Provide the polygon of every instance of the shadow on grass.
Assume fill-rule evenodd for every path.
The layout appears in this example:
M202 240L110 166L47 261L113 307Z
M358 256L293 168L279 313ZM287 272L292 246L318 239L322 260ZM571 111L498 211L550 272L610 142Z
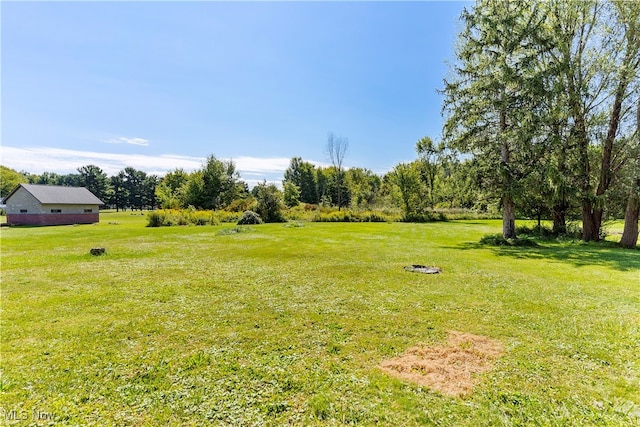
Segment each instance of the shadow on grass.
M461 244L456 248L465 250L474 249L488 249L498 256L510 257L520 259L549 259L568 263L578 267L595 265L609 267L621 271L640 271L640 250L634 249L622 249L612 242L594 243L572 242L553 242L542 240L536 240L538 247L521 247L495 246L469 242Z

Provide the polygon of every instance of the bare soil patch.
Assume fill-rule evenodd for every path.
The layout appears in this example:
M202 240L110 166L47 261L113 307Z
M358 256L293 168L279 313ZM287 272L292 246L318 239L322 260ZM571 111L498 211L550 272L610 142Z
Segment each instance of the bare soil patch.
M392 376L419 384L449 396L465 396L472 392L479 373L489 370L493 365L494 361L501 355L504 349L500 342L487 337L454 331L449 331L447 346L438 345L430 346L421 345L409 348L403 355L388 360L381 363L380 368Z

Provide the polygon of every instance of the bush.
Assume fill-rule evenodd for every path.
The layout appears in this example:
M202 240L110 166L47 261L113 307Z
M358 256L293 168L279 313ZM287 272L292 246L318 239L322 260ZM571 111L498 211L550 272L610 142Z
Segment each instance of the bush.
M256 213L252 211L245 211L242 215L242 217L238 220L237 225L247 225L262 224L262 220L260 216Z
M191 212L189 222L197 226L202 226L210 224L216 224L216 222L211 211L197 211L195 212Z
M391 222L396 221L399 217L391 215L386 215L383 213L365 211L367 212L341 211L324 212L320 210L315 212L311 220L315 222Z
M265 183L256 185L253 191L257 200L257 206L256 211L260 216L264 222L270 223L279 222L287 222L282 212L283 207L282 198L282 194L275 185Z
M445 221L448 219L443 212L438 212L426 211L428 212L418 213L405 214L402 219L403 222L423 223L428 222Z
M448 220L460 220L483 219L501 219L502 217L500 210L495 210L485 211L469 209L459 208L438 208L433 210L434 213L442 214Z
M388 222L387 218L386 218L381 214L373 212L365 212L361 217L362 221L365 222Z
M175 209L167 209L163 210L158 210L147 213L147 227L155 227L179 225L185 226L188 225L195 225L199 226L211 224L215 226L218 222L212 211L197 211L194 209L187 209L183 210Z
M159 227L164 225L165 219L165 215L160 213L159 211L153 211L148 213L147 218L147 227Z
M568 224L565 233L555 233L549 226L533 226L535 227L520 226L516 227L516 234L531 237L550 240L557 239L563 240L564 239L575 239L580 240L582 236L582 228L573 224Z
M224 210L222 211L214 211L212 215L216 222L217 223L236 223L243 215L239 212L229 212Z
M239 213L250 210L255 210L257 203L254 197L251 196L244 199L236 199L231 202L226 208L227 211L232 212Z
M492 234L483 236L480 240L480 244L492 246L499 246L522 247L536 247L539 245L534 241L528 238L506 239L500 234Z
M551 228L544 226L536 226L532 227L524 226L517 226L516 229L516 235L522 235L534 237L539 237L546 238L553 237L554 234Z

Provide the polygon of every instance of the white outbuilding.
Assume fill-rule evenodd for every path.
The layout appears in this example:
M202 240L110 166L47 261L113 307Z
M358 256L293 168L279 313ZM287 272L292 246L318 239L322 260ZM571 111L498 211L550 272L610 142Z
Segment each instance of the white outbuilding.
M73 187L29 184L18 184L2 201L6 206L7 223L14 225L52 225L75 224L86 224L99 222L99 206L105 204L85 187Z

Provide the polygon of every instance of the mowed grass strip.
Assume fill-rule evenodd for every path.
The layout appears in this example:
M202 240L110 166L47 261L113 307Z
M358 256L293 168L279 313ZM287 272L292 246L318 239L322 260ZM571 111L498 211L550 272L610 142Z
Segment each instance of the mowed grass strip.
M2 289L0 407L7 413L31 420L35 412L53 416L60 425L279 425L283 424L486 425L633 425L640 422L640 252L593 244L541 242L536 248L495 248L476 244L483 234L500 232L500 221L456 221L430 224L336 223L268 224L237 229L232 225L193 227L146 228L143 214L103 213L99 225L1 229ZM456 398L389 376L379 368L380 362L399 356L415 345L440 345L446 343L449 330L485 336L502 343L504 351L492 368L477 377L472 393ZM413 264L434 265L444 269L442 274L428 275L406 272L402 267ZM90 256L91 247L106 247L105 256Z

